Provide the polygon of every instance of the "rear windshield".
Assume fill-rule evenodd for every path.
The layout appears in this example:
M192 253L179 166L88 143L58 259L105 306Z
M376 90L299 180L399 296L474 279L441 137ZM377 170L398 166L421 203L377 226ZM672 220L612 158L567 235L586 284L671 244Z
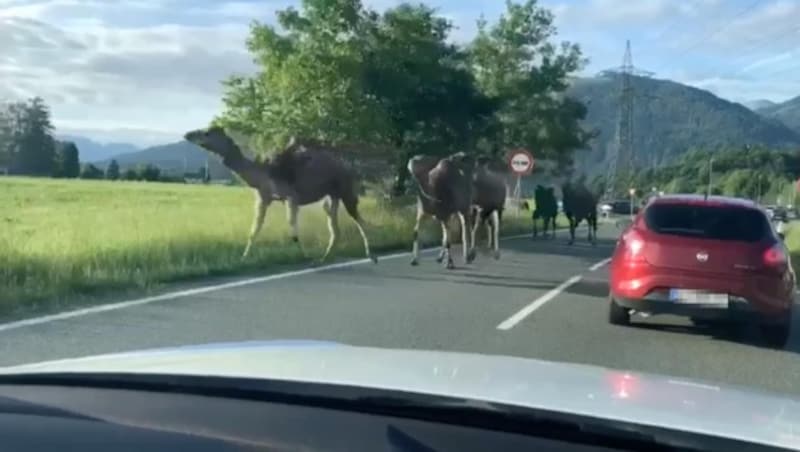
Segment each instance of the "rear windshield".
M654 232L665 234L687 236L720 240L755 242L771 235L771 228L765 216L758 210L747 208L698 205L674 204L654 204L647 208L644 217L647 227Z

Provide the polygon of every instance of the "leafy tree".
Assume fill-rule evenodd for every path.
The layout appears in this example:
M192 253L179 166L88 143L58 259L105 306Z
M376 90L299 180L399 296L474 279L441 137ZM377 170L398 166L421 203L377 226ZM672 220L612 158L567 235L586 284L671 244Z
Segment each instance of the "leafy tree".
M478 25L478 34L470 46L473 68L481 88L487 95L501 99L496 141L501 149L523 147L536 152L538 158L556 160L561 168L572 166L571 151L585 147L596 132L583 130L580 123L587 115L586 107L580 102L563 94L568 86L568 77L586 64L578 46L566 42L556 45L550 41L556 33L551 12L539 6L536 0L527 0L520 4L506 1L506 12L493 25L481 19Z
M79 159L79 151L76 145L72 142L58 142L56 148L56 162L54 175L58 177L71 178L75 178L79 177L81 170Z
M139 167L138 172L139 179L147 181L158 181L160 176L160 170L158 167L151 164L147 164Z
M105 174L105 178L109 180L118 180L120 177L120 168L118 162L114 159L112 159L107 168Z
M80 174L80 178L85 179L103 179L103 171L98 168L92 164L84 164Z
M376 138L382 137L384 114L376 100L363 96L361 59L364 49L364 38L375 21L374 13L367 12L359 0L303 0L300 11L290 7L277 13L279 33L272 25L257 23L253 24L247 44L261 70L253 77L233 76L227 82L224 98L225 111L218 121L222 125L252 135L261 148L275 149L284 145L291 135L300 135L335 142L350 140L364 140L365 136Z
M207 166L202 166L198 171L199 179L203 181L203 183L207 184L211 181L210 172Z
M134 181L139 179L139 175L135 169L131 168L127 168L124 172L123 175L123 179L127 181Z
M10 111L13 118L14 129L13 136L14 145L16 149L12 168L15 173L38 176L52 176L56 171L56 145L53 135L54 128L51 122L49 109L41 98L36 97L25 103L18 103L10 105Z
M12 114L8 107L0 108L0 174L4 173L10 170L13 161L16 148L15 149L14 136L14 126Z

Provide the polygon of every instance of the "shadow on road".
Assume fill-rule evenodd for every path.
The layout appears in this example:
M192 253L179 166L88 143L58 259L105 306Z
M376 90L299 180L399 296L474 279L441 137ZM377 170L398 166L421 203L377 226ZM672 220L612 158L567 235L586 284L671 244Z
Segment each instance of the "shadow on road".
M420 275L401 274L387 275L386 278L401 279L415 281L424 281L440 283L443 282L481 286L510 288L533 289L543 289L550 290L559 283L553 281L537 280L529 278L506 278L489 275L483 275L472 273L462 273L455 270L448 274L447 279L437 274L428 276Z
M650 317L645 320L640 317L634 316L629 327L639 329L669 334L673 333L708 337L715 340L719 340L749 346L787 352L800 353L800 342L795 334L800 323L800 319L795 314L793 322L793 333L784 349L777 349L765 342L756 325L747 323L721 320L708 323L693 325L674 325L666 323L658 323L659 316Z
M655 316L644 318L634 315L630 327L639 329L668 334L676 333L697 336L705 336L715 340L719 340L762 348L775 349L765 342L758 329L755 325L739 322L733 322L719 321L695 325L677 325L664 322L670 316ZM565 289L565 293L605 299L608 294L608 285L606 280L588 280L584 279ZM793 320L794 330L789 342L782 351L800 353L800 310L796 309Z

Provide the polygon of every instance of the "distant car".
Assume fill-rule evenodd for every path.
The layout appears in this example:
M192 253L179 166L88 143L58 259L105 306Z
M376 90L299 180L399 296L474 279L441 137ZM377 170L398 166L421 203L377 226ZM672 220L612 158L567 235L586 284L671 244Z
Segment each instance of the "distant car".
M622 233L613 254L610 269L609 321L613 324L629 324L632 311L654 314L670 314L688 316L697 324L717 319L743 319L758 323L766 340L775 346L783 346L788 338L795 287L795 278L788 251L781 238L773 228L764 210L750 200L713 196L706 199L701 195L669 195L652 200Z

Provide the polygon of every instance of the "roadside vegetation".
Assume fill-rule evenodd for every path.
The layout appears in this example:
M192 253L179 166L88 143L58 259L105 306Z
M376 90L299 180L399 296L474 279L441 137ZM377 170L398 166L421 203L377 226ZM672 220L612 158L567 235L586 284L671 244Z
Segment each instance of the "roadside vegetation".
M244 261L241 256L252 217L253 194L249 189L238 187L127 182L88 181L8 177L0 179L0 205L5 206L0 219L0 315L37 305L63 304L73 301L76 296L96 294L113 289L151 289L165 282L209 276L263 271L283 265L307 263L322 256L329 232L321 207L312 206L301 211L301 249L290 241L283 205L276 202L269 211L265 226L250 256ZM368 230L374 249L381 251L410 249L415 206L406 199L378 203L374 197L362 197L363 214L371 226ZM363 257L362 243L354 226L345 214L339 219L343 234L336 256ZM530 230L530 212L516 213L516 209L509 209L504 216L503 234L526 232ZM427 223L421 236L427 245L438 243L440 232L432 221ZM483 244L485 233L479 229L478 241Z

